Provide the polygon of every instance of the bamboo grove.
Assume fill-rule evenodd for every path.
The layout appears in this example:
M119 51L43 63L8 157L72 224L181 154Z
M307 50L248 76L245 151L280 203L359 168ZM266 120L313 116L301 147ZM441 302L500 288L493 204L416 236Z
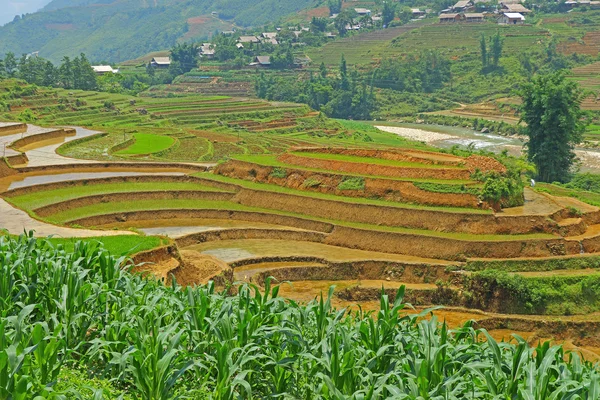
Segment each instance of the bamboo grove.
M93 399L114 398L106 387L60 383L65 371L80 370L116 388L124 399L337 399L599 399L600 383L597 367L546 343L533 348L518 336L513 344L495 342L486 331L474 329L471 323L452 331L432 317L427 319L406 313L402 288L393 304L382 294L379 312L373 314L332 309L328 296L303 306L277 296L279 288L267 281L263 290L247 285L237 286L236 295L217 293L212 285L182 288L175 283L167 285L127 271L128 259L113 257L97 243L78 241L73 252L28 234L16 238L0 237L0 399Z

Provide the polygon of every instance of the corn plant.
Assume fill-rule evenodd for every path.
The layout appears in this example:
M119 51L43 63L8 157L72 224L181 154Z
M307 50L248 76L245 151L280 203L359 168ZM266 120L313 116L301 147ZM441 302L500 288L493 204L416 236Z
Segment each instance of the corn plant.
M129 273L130 260L112 256L97 243L77 242L71 252L28 233L15 238L0 235L0 400L109 398L110 391L100 387L60 388L61 373L76 367L104 380L134 399L163 400L180 398L235 399L453 399L600 400L600 374L596 366L573 353L565 353L561 347L543 343L534 348L517 335L513 343L496 342L485 330L474 329L472 322L453 330L429 315L432 309L416 315L405 312L404 287L399 290L393 303L383 291L378 313L349 312L332 308L333 288L319 299L304 305L279 297L279 287L268 278L263 287L239 284L235 295L217 292L213 284L196 287L181 287L174 281L167 286L150 278Z

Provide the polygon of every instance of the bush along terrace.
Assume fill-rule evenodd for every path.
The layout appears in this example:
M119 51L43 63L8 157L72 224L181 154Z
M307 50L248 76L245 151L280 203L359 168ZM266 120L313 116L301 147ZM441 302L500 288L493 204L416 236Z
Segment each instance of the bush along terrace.
M80 241L71 252L42 240L23 235L18 238L3 237L0 241L0 396L5 399L46 398L81 398L168 399L181 398L248 399L269 396L314 399L368 398L372 399L403 398L489 398L491 392L506 398L566 398L566 393L584 399L596 398L600 378L596 369L575 354L565 354L561 347L542 343L534 349L517 336L514 344L496 342L485 330L475 330L470 322L453 331L433 318L429 320L406 314L402 287L391 304L387 295L382 295L377 314L332 309L329 296L302 306L279 297L279 287L266 282L263 293L251 285L236 286L234 295L216 292L214 285L182 288L174 282L169 286L126 271L127 259L113 257L103 248Z

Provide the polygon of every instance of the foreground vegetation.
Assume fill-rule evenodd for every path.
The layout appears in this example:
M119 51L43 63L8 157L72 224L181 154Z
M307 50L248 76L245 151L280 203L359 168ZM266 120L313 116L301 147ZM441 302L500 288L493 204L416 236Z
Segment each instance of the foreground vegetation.
M378 314L333 310L328 297L302 306L278 297L279 288L267 282L263 293L253 286L240 286L236 295L217 293L213 285L185 289L174 284L170 286L126 272L127 259L113 257L104 249L88 243L77 243L72 252L43 240L24 235L18 238L0 237L0 397L4 399L46 398L116 398L167 399L181 397L223 399L276 397L314 399L448 398L597 399L600 386L598 370L575 354L565 354L561 348L544 343L533 349L517 335L515 344L498 343L484 330L475 330L470 323L452 332L434 318L422 321L418 316L405 314L401 288L393 305L382 295Z

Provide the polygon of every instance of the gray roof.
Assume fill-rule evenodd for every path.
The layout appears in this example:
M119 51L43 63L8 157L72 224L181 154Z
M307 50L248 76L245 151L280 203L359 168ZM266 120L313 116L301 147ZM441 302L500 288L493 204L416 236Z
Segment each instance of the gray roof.
M271 65L270 56L256 56L256 60L259 64L264 65Z
M155 57L151 60L154 62L159 65L170 65L171 63L171 61L169 57Z

